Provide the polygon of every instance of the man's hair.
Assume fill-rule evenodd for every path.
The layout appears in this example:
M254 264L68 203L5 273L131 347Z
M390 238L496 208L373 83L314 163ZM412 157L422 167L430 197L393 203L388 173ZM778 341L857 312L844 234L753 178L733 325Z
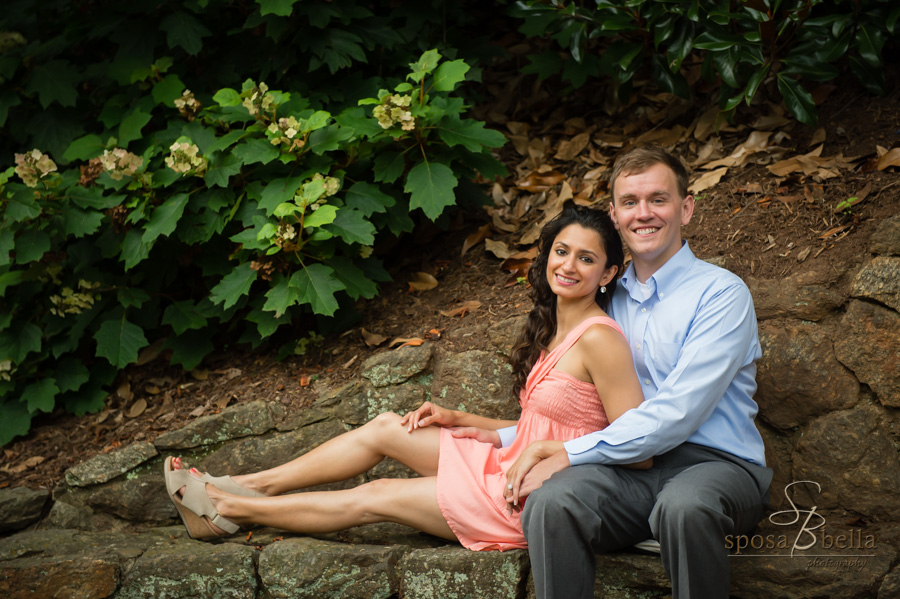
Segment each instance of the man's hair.
M684 199L688 194L687 186L690 175L680 159L661 147L654 145L647 145L635 148L619 156L615 161L609 183L610 194L615 202L614 190L615 182L621 174L628 176L642 173L657 164L663 164L671 169L674 173L678 192Z

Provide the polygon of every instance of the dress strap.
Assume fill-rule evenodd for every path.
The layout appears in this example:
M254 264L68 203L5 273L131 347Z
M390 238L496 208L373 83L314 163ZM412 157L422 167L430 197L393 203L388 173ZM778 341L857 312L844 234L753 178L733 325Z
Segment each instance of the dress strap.
M595 324L602 324L613 328L625 337L622 329L613 319L607 316L598 316L585 319L569 332L565 339L555 348L534 366L526 381L526 394L530 395L531 390L553 369L561 358L580 338L589 327Z

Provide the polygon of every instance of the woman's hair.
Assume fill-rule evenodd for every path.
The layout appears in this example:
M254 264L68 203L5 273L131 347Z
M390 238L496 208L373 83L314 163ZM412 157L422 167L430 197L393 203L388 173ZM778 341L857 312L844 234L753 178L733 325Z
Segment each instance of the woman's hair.
M531 286L531 297L534 305L511 353L511 362L514 376L513 395L518 398L520 390L524 388L527 377L542 351L546 349L556 333L556 295L551 288L546 274L549 255L555 240L561 231L570 225L575 224L599 233L607 259L604 269L618 265L617 275L606 286L606 293L596 292L595 301L604 311L608 308L610 297L616 288L618 275L622 273L624 258L623 247L618 233L609 215L603 210L579 206L570 201L565 204L561 213L543 227L538 244L539 253L529 269L527 279Z

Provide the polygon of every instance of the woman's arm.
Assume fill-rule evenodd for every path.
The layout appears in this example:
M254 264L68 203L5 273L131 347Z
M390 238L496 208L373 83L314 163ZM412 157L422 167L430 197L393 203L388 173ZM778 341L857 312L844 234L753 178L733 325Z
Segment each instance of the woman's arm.
M470 427L493 431L511 426L515 426L517 421L495 419L456 410L451 410L426 401L417 410L407 413L401 420L401 425L407 425L409 433L418 428L433 425L443 427Z

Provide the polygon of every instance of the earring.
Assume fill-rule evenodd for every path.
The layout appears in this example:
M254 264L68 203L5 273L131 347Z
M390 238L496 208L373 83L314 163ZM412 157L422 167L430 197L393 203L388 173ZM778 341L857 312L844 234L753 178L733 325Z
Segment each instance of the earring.
M600 292L602 293L606 293L606 286L601 286L600 288Z

